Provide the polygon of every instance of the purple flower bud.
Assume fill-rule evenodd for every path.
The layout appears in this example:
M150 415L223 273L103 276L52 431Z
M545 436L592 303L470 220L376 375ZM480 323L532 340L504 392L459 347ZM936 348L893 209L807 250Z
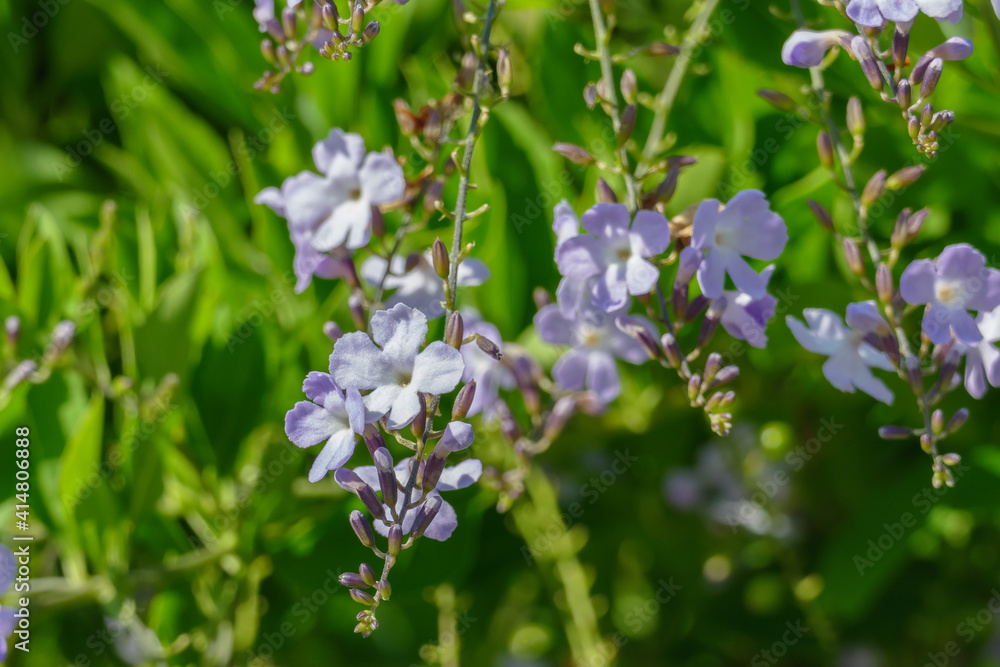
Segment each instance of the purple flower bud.
M929 127L933 120L934 111L933 107L930 103L926 103L921 110L920 119L920 123L922 127L927 128Z
M332 321L329 321L323 324L323 332L332 342L336 342L343 334L343 333L338 324Z
M339 15L335 5L332 3L323 3L321 9L321 13L325 27L329 30L337 30L339 23Z
M391 455L386 447L380 447L374 453L373 458L378 476L379 484L382 494L383 502L390 507L395 507L398 496L398 488Z
M712 337L722 315L726 311L727 299L724 295L712 300L702 324L696 344L698 348L704 347Z
M915 435L914 431L910 428L902 426L890 425L879 427L878 433L881 438L887 440L907 439Z
M398 555L401 549L403 531L402 530L402 526L398 524L394 524L389 528L388 535L388 545L387 549L389 554L394 557Z
M878 91L883 89L884 82L876 60L869 46L866 38L860 35L852 38L851 45L851 50L861 65L863 72L872 88Z
M876 272L876 289L879 299L884 304L891 303L894 291L893 280L891 272L886 264L880 263Z
M448 278L450 266L448 252L444 244L440 238L436 238L432 245L432 263L436 273L440 278L444 279Z
M359 568L359 573L361 577L368 586L373 586L375 583L375 574L372 568L366 563L362 563Z
M941 456L941 460L945 465L950 466L958 465L961 461L961 457L959 454L951 452L953 453L947 453Z
M627 68L622 74L620 81L620 88L623 98L627 104L634 104L636 101L638 90L637 78L633 70Z
M588 166L594 164L595 158L587 151L581 147L573 144L560 142L553 145L553 150L565 158L576 164L583 166Z
M568 420L576 410L576 400L570 396L564 396L557 400L545 423L543 433L544 437L551 440L558 436Z
M584 99L588 109L595 109L597 98L597 92L595 84L589 83L584 90Z
M460 349L464 340L464 321L462 315L457 311L453 311L447 320L445 332L445 342L456 349Z
M373 548L375 540L373 530L366 517L359 510L353 510L350 515L350 522L351 526L358 538L365 547Z
M865 131L866 125L863 111L859 97L853 96L848 101L846 117L848 130L855 137L863 135Z
M909 355L905 360L905 368L907 373L907 377L912 388L915 394L922 395L923 389L923 373L918 359L914 355Z
M832 219L832 217L827 209L816 201L810 199L806 201L812 213L821 226L829 232L835 232L835 228Z
M356 35L362 31L364 23L364 18L365 12L362 3L356 3L352 11L350 27L351 27L352 33Z
M361 41L366 44L371 42L380 33L380 25L378 21L372 21L366 26L361 35Z
M920 130L920 123L918 118L914 116L910 116L908 122L908 128L907 126L908 133L911 139L916 140L919 134Z
M417 400L419 407L417 414L410 425L411 432L416 439L422 439L428 420L426 399L422 393L417 393Z
M794 100L785 94L778 91L767 89L756 90L757 95L766 101L772 106L781 111L788 112L794 111L797 106Z
M700 375L694 373L688 381L688 397L692 404L694 405L700 393L702 382Z
M928 66L921 86L921 97L925 99L929 98L933 93L943 71L943 60L940 58L934 58Z
M961 60L967 58L973 53L974 47L972 42L968 39L961 37L951 37L941 44L927 52L924 57L937 58L944 60Z
M677 47L661 41L656 41L647 45L645 50L650 56L657 57L669 57L678 55L681 50Z
M469 411L472 405L476 390L476 381L472 380L460 389L454 403L451 416L453 420L460 420L465 418Z
M912 211L908 208L904 208L898 215L891 234L891 247L898 250L905 246L908 241L908 232L907 223Z
M444 469L446 458L448 454L447 450L441 453L440 448L436 448L433 454L427 459L424 470L421 486L425 493L435 488Z
M502 360L503 356L499 348L496 344L485 337L477 334L476 337L476 343L482 351L496 360Z
M856 275L863 276L865 271L863 260L860 249L857 243L853 238L845 237L842 243L845 259L850 270Z
M922 176L926 169L926 165L920 164L902 168L887 178L885 184L886 189L893 190L908 187L914 183Z
M911 85L908 79L902 79L897 86L897 99L900 109L905 112L910 107L912 100L911 98L912 94Z
M363 588L369 585L359 573L347 572L338 576L339 583L348 588Z
M611 187L603 178L599 178L597 184L596 189L597 199L599 203L616 204L618 201L617 195Z
M421 537L437 515L442 505L442 499L436 495L432 495L419 507L415 516L413 528L411 534L414 539Z
M956 411L955 413L945 426L945 431L949 434L953 433L959 429L965 423L969 416L969 410L963 407Z
M357 488L357 494L369 512L375 519L382 520L386 518L384 506L379 500L372 488L366 484Z
M711 384L722 367L722 355L716 352L709 354L706 360L703 373L703 385L707 386Z
M34 373L37 368L37 363L29 359L21 362L10 371L3 383L3 390L7 392L11 391Z
M665 357L672 368L676 369L680 368L682 360L682 352L677 342L676 337L668 332L661 337L661 344Z
M944 110L937 113L932 117L931 126L932 131L938 131L950 123L954 122L955 116L953 111L949 110Z
M76 326L71 320L62 320L53 329L50 342L51 349L55 355L59 355L67 349L71 343L76 332Z
M834 152L831 138L828 132L824 131L820 131L817 136L817 152L822 165L828 168L832 168L834 164Z
M618 147L624 146L631 137L635 127L636 115L636 104L628 104L622 112L620 122L620 127L617 138L617 143Z
M908 48L909 36L909 31L900 30L897 26L893 35L892 48L893 60L898 69L905 62Z
M931 419L931 430L935 435L939 435L942 433L944 425L944 415L943 410L937 409L932 412Z
M887 172L883 169L875 173L868 181L861 195L861 200L864 205L869 207L873 204L884 194L886 187Z
M735 365L730 365L719 370L712 381L706 386L706 390L714 389L730 382L739 376L739 368Z

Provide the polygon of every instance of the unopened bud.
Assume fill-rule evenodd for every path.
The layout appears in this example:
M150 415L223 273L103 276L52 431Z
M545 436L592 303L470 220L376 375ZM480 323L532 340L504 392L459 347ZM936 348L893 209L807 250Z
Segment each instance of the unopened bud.
M891 190L895 190L907 187L913 184L922 176L926 169L925 165L921 164L919 165L912 165L899 170L887 178L885 185L886 189Z
M920 131L920 123L919 119L915 116L911 116L907 123L907 128L908 134L912 140L916 140L919 135Z
M712 383L720 369L722 368L722 355L716 352L712 352L707 358L704 368L703 384L706 386Z
M865 271L862 255L859 247L857 243L853 238L845 237L842 243L845 259L849 269L857 276L863 276Z
M879 170L868 181L861 195L861 200L864 205L869 207L875 203L885 192L887 175L886 170Z
M656 57L670 57L678 55L681 52L679 48L661 41L657 41L649 44L645 49L648 55Z
M636 104L628 104L622 112L620 127L617 138L617 143L618 147L624 146L631 137L635 127L636 117Z
M851 134L856 137L864 134L866 127L864 115L859 97L853 96L849 100L847 106L846 120L848 129Z
M691 403L695 403L699 395L702 383L701 377L697 374L693 374L689 380L688 385L688 396Z
M321 12L323 22L326 28L332 31L337 31L339 28L339 14L335 5L331 2L327 2L322 5Z
M416 439L421 439L427 424L428 417L427 412L427 406L423 394L419 393L417 395L419 406L419 410L416 416L410 425L411 432Z
M595 162L595 158L587 151L581 147L573 144L560 142L553 145L553 150L572 162L582 166L589 166Z
M76 326L71 320L61 320L53 329L50 341L50 346L53 353L58 355L65 351L71 343L76 333Z
M931 430L935 435L939 435L942 433L944 426L944 414L942 410L936 408L931 415Z
M430 457L426 461L421 485L421 489L426 493L434 489L436 486L444 469L446 458L449 452L446 448L438 447Z
M910 82L906 79L902 79L897 86L897 99L900 109L905 112L910 106L912 102L912 91Z
M382 493L383 502L390 507L395 507L398 496L398 490L397 481L393 465L393 460L387 448L381 447L374 451L373 458L378 478L380 489Z
M295 10L291 7L286 7L281 12L282 27L286 35L290 38L294 39L297 33L297 19Z
M706 390L713 389L724 385L730 382L739 376L739 367L735 365L729 365L719 370L712 381L706 386Z
M388 546L387 550L390 555L394 557L398 555L401 549L402 539L402 528L399 524L395 524L389 528L388 537Z
M437 515L440 509L442 501L439 495L431 495L418 509L415 517L411 536L415 539L421 537Z
M351 19L351 27L352 33L356 35L362 31L364 24L364 16L365 14L363 6L361 2L357 2L352 10Z
M374 570L366 563L362 563L359 568L359 573L361 577L368 586L373 586L376 580Z
M897 68L902 67L906 60L909 38L909 30L902 30L897 27L893 33L892 49L893 61Z
M481 350L494 359L499 361L504 357L498 346L493 342L487 338L481 335L476 335L476 342Z
M506 48L501 48L498 53L497 62L497 78L501 94L505 98L509 97L513 78L512 68L509 50Z
M597 200L601 203L618 203L618 198L614 191L610 186L603 178L599 178L596 187Z
M584 100L588 108L592 110L596 106L597 96L596 84L590 83L584 88Z
M948 124L954 122L955 116L954 112L950 110L944 110L934 114L931 123L931 127L932 131L939 131Z
M828 132L821 130L817 136L817 151L821 164L828 168L832 168L834 164L834 155L832 141Z
M358 510L353 510L350 515L350 522L351 526L358 538L365 547L372 548L375 540L373 531L366 517Z
M435 271L440 278L444 279L448 278L450 265L448 252L444 244L440 238L436 238L432 246L432 260Z
M329 321L323 324L323 332L332 342L336 342L344 334L337 323Z
M377 21L372 21L366 26L361 35L361 39L362 43L369 43L376 38L380 31L380 23Z
M379 593L383 600L389 600L391 596L391 586L387 580L382 579L377 582L376 586Z
M453 421L464 419L471 408L476 389L476 381L472 380L461 388L456 397L453 407L451 416Z
M445 334L444 338L446 343L456 349L460 349L464 340L464 321L461 313L457 311L453 311L449 316L446 323Z
M945 426L946 433L951 434L958 430L967 420L969 416L969 410L963 407L956 411L955 413Z
M921 86L921 97L925 99L929 98L933 93L937 85L943 70L943 60L940 58L934 58L927 67Z
M911 213L910 208L904 208L898 215L893 227L890 239L891 246L895 249L900 250L908 241L908 236L907 223Z
M835 228L832 217L827 209L816 201L809 199L807 203L813 215L823 228L830 232L835 232Z
M894 292L893 278L890 270L886 264L880 263L876 271L876 289L879 300L884 304L891 303Z
M908 234L908 240L912 241L918 234L929 212L929 208L924 208L917 211L910 216L907 221L906 226Z
M772 106L777 109L784 112L790 112L795 110L797 106L794 100L783 93L774 90L766 89L756 90L757 95L767 102Z
M923 391L923 374L918 360L914 355L910 355L905 358L905 363L908 379L912 389L917 396L922 395Z
M340 574L338 578L340 584L349 588L363 588L369 586L369 585L360 574L352 572Z
M887 425L879 428L878 433L881 438L887 440L894 440L905 439L913 437L914 433L912 429L907 427L894 425Z
M670 366L675 369L680 368L682 361L682 352L674 335L668 332L661 337L661 345L666 359Z
M261 43L261 52L266 61L277 68L278 63L274 45L272 41L268 39L264 39Z
M5 392L11 391L34 373L37 369L37 365L35 361L31 360L24 360L12 369L4 380L2 387Z
M933 120L934 111L933 107L929 102L922 107L920 117L920 125L925 128L929 128Z
M711 301L707 312L700 329L696 344L698 348L704 347L711 339L715 331L719 321L726 308L727 300L725 296L721 296Z
M620 80L620 88L623 98L627 104L635 104L637 98L638 90L637 78L633 70L627 68L623 73Z
M372 605L375 601L372 595L360 589L351 589L350 592L352 599L361 604L368 605Z

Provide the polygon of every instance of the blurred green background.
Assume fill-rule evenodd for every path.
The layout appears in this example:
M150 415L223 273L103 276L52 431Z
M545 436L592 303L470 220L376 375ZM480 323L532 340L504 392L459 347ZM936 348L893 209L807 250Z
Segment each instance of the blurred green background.
M367 641L352 633L357 606L333 579L365 557L346 520L358 503L327 481L311 486L303 477L312 459L286 442L282 416L299 399L305 372L326 367L330 346L320 327L329 318L349 327L344 286L319 279L301 296L292 293L290 244L283 221L250 200L261 189L311 166L310 146L335 126L363 134L370 151L388 145L405 154L390 103L400 97L416 107L447 92L463 50L448 1L422 0L377 9L382 35L347 64L316 60L315 75L290 79L278 96L251 88L264 67L251 0L21 0L0 4L0 257L0 316L19 315L23 331L16 358L37 358L57 320L75 319L79 336L46 383L19 387L0 415L5 456L0 457L0 531L14 535L14 428L31 428L31 518L34 534L31 654L12 651L9 665L120 665L101 616L138 616L169 650L168 665L407 665L439 662L429 644L451 643L467 665L571 665L563 621L567 600L553 585L552 564L529 562L511 516L495 513L496 494L479 486L454 495L460 526L449 543L422 542L395 570L392 601L380 607L381 628ZM715 346L741 364L734 434L721 441L688 405L675 377L652 365L624 370L625 393L603 418L577 417L539 462L556 481L562 508L582 502L570 530L591 585L600 628L624 665L998 665L1000 621L988 605L1000 588L1000 458L996 392L977 402L956 391L944 408L972 407L971 421L948 444L968 466L955 489L930 496L930 461L914 442L880 442L877 426L919 421L905 385L892 378L895 406L836 391L821 377L821 359L798 348L783 319L811 306L838 309L864 295L805 206L806 197L822 201L846 224L851 208L816 163L815 128L764 104L754 90L773 87L800 99L809 73L781 65L780 46L794 28L787 6L754 0L722 0L678 97L668 128L678 139L672 153L696 156L667 212L745 187L761 187L788 224L791 239L772 284L780 303L766 351L747 351L720 334ZM513 341L531 324L533 287L556 288L550 208L564 196L580 211L592 203L597 173L567 164L549 149L556 140L588 146L605 131L605 117L585 109L581 90L599 71L573 54L574 43L594 44L587 3L577 0L509 0L492 42L511 46L515 77L513 100L495 108L474 156L472 206L492 205L468 230L494 275L485 286L461 294ZM985 3L966 3L966 19L956 27L919 19L910 46L917 54L955 33L974 38L977 52L967 62L948 63L934 102L957 113L952 138L926 174L873 224L884 240L901 206L932 208L915 248L931 257L947 242L973 242L996 267L1000 228L1000 133L997 19ZM862 183L879 168L894 170L917 158L896 110L880 102L855 64L843 56L826 75L839 119L849 94L860 94L867 116L866 150L854 169ZM615 45L678 40L699 8L688 2L619 1ZM672 61L639 58L630 63L647 93L662 88ZM102 260L92 257L103 201L111 199L119 210ZM618 451L638 461L593 493ZM747 526L730 526L738 498L758 500ZM476 440L482 456L500 446L495 431L483 426ZM806 17L834 23L831 11L806 1ZM449 233L440 219L417 242ZM644 136L651 114L640 111L636 136Z

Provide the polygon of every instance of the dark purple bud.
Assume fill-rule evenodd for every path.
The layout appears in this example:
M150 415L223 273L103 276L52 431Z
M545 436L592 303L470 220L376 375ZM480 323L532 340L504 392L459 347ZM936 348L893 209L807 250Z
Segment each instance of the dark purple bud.
M945 390L950 387L954 376L957 371L961 358L961 354L958 349L952 347L945 356L941 367L938 384Z
M881 438L887 440L897 440L906 439L914 436L915 434L913 430L907 427L894 425L887 425L879 428L878 433Z
M963 407L956 411L955 413L945 426L946 433L951 434L958 430L965 423L969 416L969 410Z
M827 209L816 201L809 199L807 203L812 213L821 226L829 232L835 232L835 228L831 215Z
M402 541L402 527L398 524L394 524L389 528L388 537L388 545L387 550L390 555L394 557L398 555L401 549Z
M359 573L347 572L338 576L339 583L348 588L363 588L369 585Z
M374 570L366 563L362 563L359 568L359 573L366 585L373 586L376 580Z
M379 500L372 488L366 484L357 487L356 493L372 516L377 519L384 520L386 515L383 504Z
M680 169L681 168L675 166L670 168L665 178L652 193L652 199L650 203L668 203L675 193Z
M857 137L864 134L866 127L864 115L860 99L853 95L849 100L847 106L846 120L848 129L852 136Z
M876 271L876 291L881 302L885 304L891 303L894 291L893 279L891 272L886 264L880 263Z
M911 71L909 78L910 82L915 86L921 84L928 66L934 58L932 54L928 53L924 53L917 61Z
M343 334L343 333L339 326L334 321L329 321L323 324L323 332L332 342L336 342Z
M725 310L727 305L727 300L724 295L712 300L709 307L700 329L696 345L700 348L704 347L710 340L713 335L721 317Z
M353 510L350 515L350 522L351 526L358 538L365 547L373 548L375 540L371 526L363 513L357 510Z
M336 7L331 1L322 5L321 13L325 27L330 30L338 30L339 22L339 15Z
M906 60L909 38L909 32L901 30L898 27L894 32L893 36L892 47L893 61L897 68L901 68Z
M378 21L372 21L366 26L361 35L361 39L362 43L370 43L380 33L380 25Z
M597 96L597 90L595 84L591 83L588 83L584 90L584 99L588 108L592 110L596 106Z
M912 91L910 82L906 79L902 79L897 86L897 98L899 106L903 112L909 109L912 102Z
M461 388L458 393L453 406L451 417L453 421L464 419L471 407L475 395L476 387L476 381L472 380Z
M932 117L931 126L932 131L938 131L950 123L954 122L955 116L954 112L950 110L944 110L937 113Z
M421 537L436 517L440 509L442 501L440 497L436 495L432 495L426 499L424 503L419 507L415 516L411 536L415 539Z
M623 111L620 120L620 127L617 138L618 147L624 146L631 137L635 127L636 115L636 104L628 104Z
M943 60L939 58L935 58L930 63L927 68L921 87L921 97L925 99L929 98L933 93L937 85L943 70Z
M573 144L560 142L553 145L553 150L565 158L576 164L583 166L588 166L594 164L595 158L587 151L581 147Z
M381 446L373 453L373 458L378 475L379 484L382 494L383 502L390 507L395 507L398 496L398 489L397 482L393 465L393 460L387 448Z
M371 605L375 602L373 596L366 592L358 589L351 589L350 594L353 599L360 604Z
M699 294L689 303L686 312L685 321L691 321L698 317L705 308L709 305L710 301L707 297L702 294Z
M425 493L435 488L439 480L445 466L445 462L447 457L450 452L445 448L437 447L434 452L427 460L425 465L421 487Z
M861 201L866 206L871 206L884 194L886 187L887 172L883 169L875 173L868 181L861 195Z
M853 238L845 237L842 243L845 259L850 270L857 276L863 276L865 271L863 260L860 249L857 243Z
M603 178L599 178L596 189L597 193L597 200L601 203L618 203L618 198L614 191L610 186Z
M495 360L501 360L503 356L498 346L487 338L480 335L476 335L476 342L480 349Z
M438 276L443 279L447 278L449 274L449 268L450 266L448 252L444 244L440 238L436 238L432 245L432 253L433 266Z
M756 90L756 94L775 108L784 112L790 112L795 110L797 106L794 100L783 93L774 90L766 89Z
M464 321L462 315L457 311L453 311L449 316L446 323L445 338L445 342L456 349L460 349L464 340Z
M920 123L922 127L927 128L930 126L933 121L934 110L932 104L928 103L922 107L920 117Z
M683 354L674 335L668 332L661 337L661 344L666 360L672 368L677 369L681 366Z

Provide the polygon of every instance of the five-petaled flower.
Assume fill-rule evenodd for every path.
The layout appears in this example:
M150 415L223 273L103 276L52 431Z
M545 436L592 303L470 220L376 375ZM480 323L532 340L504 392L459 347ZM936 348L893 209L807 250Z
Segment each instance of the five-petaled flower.
M829 357L822 367L824 374L833 387L852 394L856 388L885 403L892 404L893 394L884 383L872 374L871 368L893 370L892 364L885 353L881 352L864 340L865 333L871 329L876 318L881 319L876 308L873 314L874 301L848 305L847 315L849 327L845 325L838 315L826 309L806 309L802 312L808 327L793 316L787 316L786 322L797 341L807 350Z
M656 211L640 210L631 221L627 207L620 204L599 203L582 215L581 222L588 234L570 236L568 230L569 220L564 211L557 210L558 234L566 234L557 246L556 259L560 273L573 280L591 280L590 293L594 305L607 312L620 310L627 304L629 294L638 295L647 294L654 286L659 276L659 269L645 259L663 253L671 241L668 221Z
M387 429L395 430L403 428L416 418L421 408L418 394L443 395L456 387L464 372L464 363L459 351L441 341L434 341L420 351L429 330L425 314L403 304L397 304L393 308L375 313L371 319L371 338L364 332L348 332L336 342L330 358L330 373L338 386L372 391L363 398L366 408L377 417L385 416Z
M934 344L944 344L950 340L953 332L956 339L967 345L976 345L984 338L968 310L990 311L1000 306L1000 271L986 267L986 260L982 253L965 243L947 246L935 260L924 259L912 262L904 271L900 280L900 292L905 302L916 305L927 305L922 322L922 330Z
M879 28L887 21L898 23L910 23L921 12L937 20L946 20L954 24L963 17L963 0L849 0L846 9L848 17L860 26Z
M355 449L355 434L364 431L365 409L359 392L355 387L344 391L339 388L330 374L310 371L303 384L303 390L309 400L299 402L286 414L285 423L286 434L293 443L302 448L307 448L326 440L324 447L314 462L308 476L310 482L318 482L331 470L335 470L347 463Z
M777 299L766 292L762 297L756 298L744 292L727 290L722 293L726 304L719 321L727 332L735 338L745 341L754 347L765 348L768 339L765 330L768 322L776 311ZM769 265L760 273L766 285L774 271L774 265Z
M706 254L696 274L703 293L711 299L722 295L725 284L725 276L728 272L737 289L755 299L763 298L766 293L767 280L752 269L743 256L768 261L774 260L781 254L788 240L787 230L783 219L771 211L763 192L756 190L743 190L735 195L723 209L717 199L707 199L699 205L693 219L692 234L692 247Z

